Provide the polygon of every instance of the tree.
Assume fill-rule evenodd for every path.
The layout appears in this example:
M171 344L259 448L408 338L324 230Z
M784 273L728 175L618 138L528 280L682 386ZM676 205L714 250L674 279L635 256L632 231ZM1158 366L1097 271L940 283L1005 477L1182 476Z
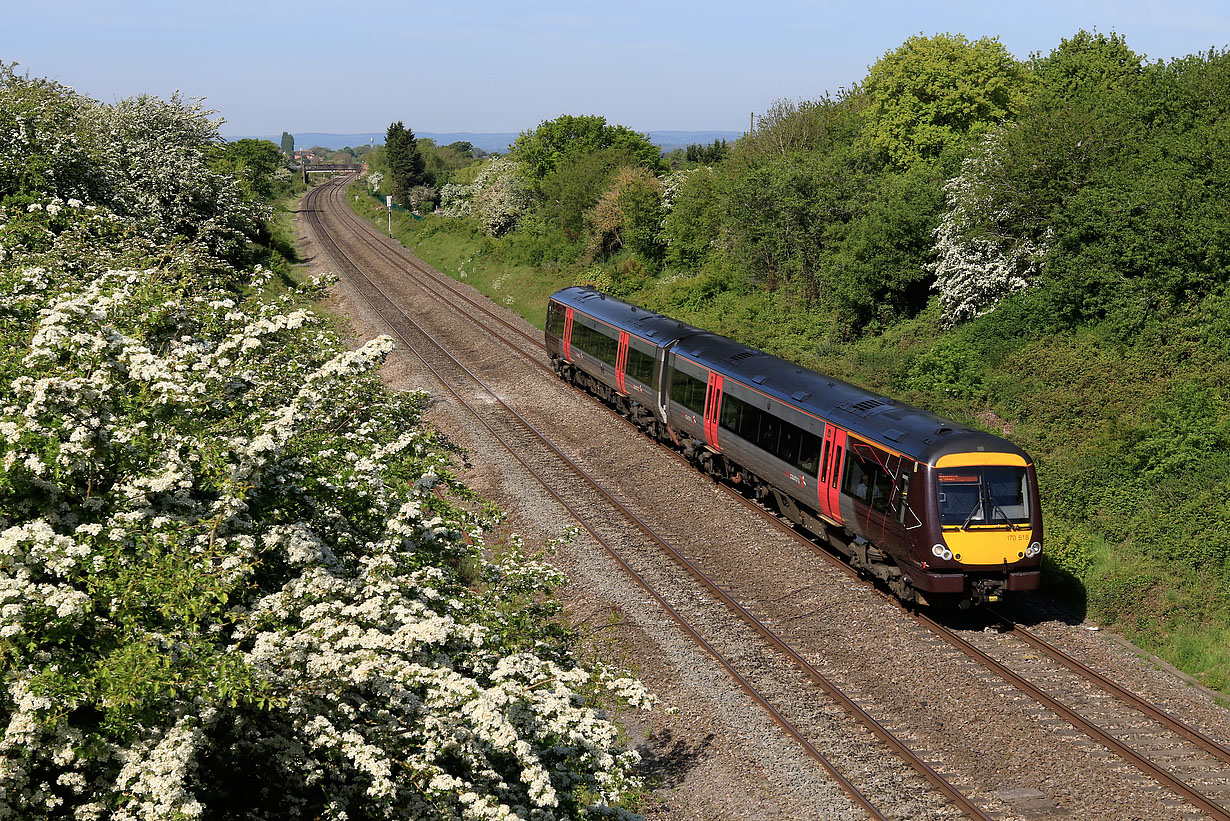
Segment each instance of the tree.
M294 136L289 133L284 131L281 138L280 149L283 154L290 156L294 153L295 140Z
M1089 186L1103 169L1114 168L1134 126L1132 88L1144 77L1140 56L1128 49L1122 37L1081 31L1044 57L1032 54L1028 66L1036 82L1035 94L1017 120L998 129L965 160L960 174L946 184L948 207L936 235L934 272L946 323L950 324L990 312L1009 294L1040 283L1042 267L1053 242L1053 225L1071 198Z
M896 50L887 53L871 68L861 88L868 99L864 137L899 167L906 167L922 159L939 157L945 150L967 144L971 137L975 139L997 124L1018 114L1026 99L1027 81L1024 69L997 39L984 37L971 43L962 35L939 34L932 37L912 36Z
M259 200L268 200L273 196L275 174L282 165L282 156L277 147L269 140L242 139L212 147L210 154L212 168L230 173L238 178L249 196Z
M541 196L540 212L543 218L563 231L570 240L580 237L586 227L585 212L594 206L608 188L612 176L618 168L634 163L634 159L627 151L611 148L605 148L563 157L555 168L538 183Z
M49 193L65 199L76 198L88 201L104 197L108 186L96 171L96 157L91 155L83 113L92 105L73 90L54 81L17 74L13 69L17 65L0 62L0 202L9 196L35 193Z
M543 179L566 158L607 148L627 150L637 164L654 172L666 171L660 149L651 142L648 137L621 125L608 125L604 117L594 115L586 116L564 115L554 120L542 122L535 130L522 133L512 145L512 151L527 167L535 179Z
M1142 57L1128 48L1122 35L1107 35L1081 30L1070 39L1061 39L1061 45L1044 58L1037 54L1032 54L1027 65L1038 81L1042 95L1049 100L1071 99L1126 88L1133 84L1142 74Z
M721 233L722 215L725 199L718 185L716 174L710 168L699 168L670 175L663 182L663 203L667 213L663 221L663 236L667 264L687 269L699 267L717 243Z
M409 191L414 187L426 184L425 163L412 131L404 126L403 122L399 121L390 125L387 131L385 144L389 167L391 192L396 202L407 203Z
M662 256L661 227L662 218L661 199L661 184L653 174L640 167L623 167L616 172L610 187L585 215L589 230L588 247L591 256L609 256L626 247L648 262L656 262Z
M723 139L715 139L712 145L696 144L688 144L685 156L688 162L704 165L715 165L725 159L729 152L727 142Z

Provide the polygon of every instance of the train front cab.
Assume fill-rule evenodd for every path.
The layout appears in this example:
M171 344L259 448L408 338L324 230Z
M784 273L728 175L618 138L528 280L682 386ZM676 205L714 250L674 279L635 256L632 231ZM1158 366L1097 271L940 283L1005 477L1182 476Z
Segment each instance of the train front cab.
M1039 586L1043 531L1034 465L1017 452L952 452L938 457L933 465L919 464L919 497L910 501L923 507L923 527L916 529L912 549L914 559L909 570L912 582L924 599L958 599L962 604L999 601L1007 592L1034 590Z

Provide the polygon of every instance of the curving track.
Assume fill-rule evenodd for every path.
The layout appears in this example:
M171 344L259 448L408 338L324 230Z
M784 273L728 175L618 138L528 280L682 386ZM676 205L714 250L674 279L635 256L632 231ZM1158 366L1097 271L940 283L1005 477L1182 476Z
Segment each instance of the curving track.
M918 754L901 738L919 737L920 729L866 685L866 676L849 675L849 665L816 663L816 653L796 636L779 634L772 624L790 620L778 610L765 611L764 596L726 588L747 585L746 566L714 564L713 553L696 547L691 523L653 509L653 500L629 500L627 489L607 490L592 475L594 454L572 453L548 441L550 421L526 419L459 359L482 363L493 347L504 349L527 368L552 374L542 355L542 340L453 280L430 270L348 211L341 200L341 182L320 187L309 194L307 210L313 231L339 269L449 391L598 542L838 783L854 805L873 817L945 817L959 811L971 816L1040 817L1070 813L1061 802L1040 801L1029 789L980 788L968 765L952 766L943 746L924 741ZM959 669L958 652L988 671L986 699L1003 699L1003 681L1037 703L1024 711L1049 731L1062 736L1074 726L1111 752L1107 765L1122 775L1114 760L1129 763L1179 798L1158 797L1156 785L1136 783L1140 807L1124 804L1136 817L1186 817L1194 811L1230 821L1225 807L1230 796L1230 753L1221 743L1174 721L1143 699L1129 694L1020 626L993 632L955 631L926 616L915 615L913 624L942 639L943 646L913 637L916 654L948 648L940 662ZM433 341L431 333L397 307L404 295L388 293L369 272L391 269L402 272L398 288L413 287L421 304L438 305L442 313L474 316L473 348L454 357ZM879 746L854 753L833 750L826 738L851 731L848 718L834 725L829 708L814 709L817 698L839 707L876 737ZM667 555L693 579L688 608L670 604L679 598L679 579L662 581L660 567L650 574L635 570L650 550ZM774 519L777 526L809 556L822 555L847 572L847 567ZM1087 707L1092 686L1112 698L1097 699L1097 710ZM1001 782L1010 764L991 769L987 779ZM913 771L883 766L890 753ZM1144 729L1126 714L1145 717L1154 729ZM639 531L640 542L629 545L629 528ZM931 785L924 798L919 775ZM961 781L973 800L951 784ZM881 764L867 766L868 753Z

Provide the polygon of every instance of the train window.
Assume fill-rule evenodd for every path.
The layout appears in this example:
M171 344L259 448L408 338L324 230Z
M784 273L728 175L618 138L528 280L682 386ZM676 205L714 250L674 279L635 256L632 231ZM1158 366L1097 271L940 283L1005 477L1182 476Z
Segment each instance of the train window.
M1030 508L1026 469L1008 466L981 466L941 472L937 475L941 520L941 525L1000 524L1028 523L1030 516Z
M565 322L565 308L552 302L549 306L546 329L547 333L557 338L562 338L564 334Z
M906 524L907 511L910 511L909 502L909 491L910 475L903 472L900 482L900 498L897 503L898 505L896 519L899 523Z
M653 376L656 360L648 355L629 345L626 369L626 375L646 385L652 385Z
M604 333L581 323L574 323L573 329L572 344L580 348L592 357L613 366L617 357L618 341Z
M781 420L771 414L765 413L762 418L757 443L759 447L773 454L778 456L778 441L782 424Z
M671 382L670 395L672 400L685 407L697 413L703 413L706 393L706 383L699 380L675 368L671 375Z
M845 494L883 513L888 510L893 486L892 478L878 462L855 453L851 450L847 452L845 478L842 489Z
M799 454L796 465L808 475L814 475L818 472L820 461L820 455L822 442L821 438L808 431L802 431Z
M748 405L737 397L724 392L720 413L719 426L744 438L744 423Z
M719 423L722 427L755 444L759 442L759 433L764 413L754 406L728 393L724 393L722 401L721 412Z
M888 512L893 489L893 478L881 468L877 467L871 497L871 506L876 510L883 513Z
M789 423L782 422L778 441L777 454L782 460L792 464L797 464L802 431L801 429Z

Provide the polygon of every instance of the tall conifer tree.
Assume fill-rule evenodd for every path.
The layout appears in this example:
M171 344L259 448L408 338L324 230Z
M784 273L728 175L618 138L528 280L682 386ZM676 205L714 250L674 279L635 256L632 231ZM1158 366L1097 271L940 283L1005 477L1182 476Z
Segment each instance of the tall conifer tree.
M411 129L406 128L403 122L399 121L389 126L386 136L386 150L390 171L391 192L396 202L408 204L407 196L411 188L426 183L425 162L417 146L416 139Z

